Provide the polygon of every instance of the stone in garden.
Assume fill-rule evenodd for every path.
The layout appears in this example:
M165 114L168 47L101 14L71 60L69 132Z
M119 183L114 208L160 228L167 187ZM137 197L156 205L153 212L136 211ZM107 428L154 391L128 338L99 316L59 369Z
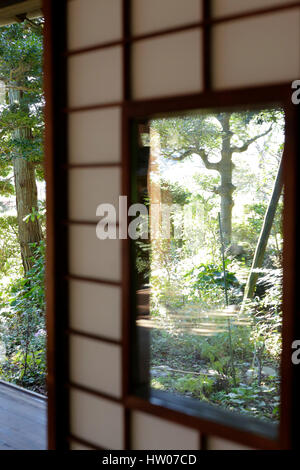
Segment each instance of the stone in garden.
M276 376L277 374L276 370L270 367L266 366L265 365L262 369L262 373L263 375L272 376Z

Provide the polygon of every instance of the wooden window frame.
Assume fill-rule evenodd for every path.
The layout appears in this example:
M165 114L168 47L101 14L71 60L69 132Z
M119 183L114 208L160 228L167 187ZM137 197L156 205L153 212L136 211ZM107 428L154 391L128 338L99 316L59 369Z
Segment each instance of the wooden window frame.
M217 436L258 449L285 449L297 447L298 421L300 414L297 392L300 386L299 368L291 363L291 341L300 338L300 320L297 293L298 278L297 267L300 251L297 245L297 238L300 233L297 217L298 213L297 198L300 152L300 139L298 130L300 126L299 108L291 103L291 83L231 90L212 91L211 30L213 25L249 17L262 16L273 12L299 8L300 1L294 1L283 5L215 19L210 18L210 1L202 0L203 19L191 24L136 36L130 32L131 0L123 0L123 31L121 39L75 50L68 50L66 41L67 5L68 1L58 2L43 0L45 23L45 61L44 65L46 106L45 117L46 126L45 147L45 158L47 189L47 263L46 268L47 290L48 366L48 432L50 449L68 449L70 439L95 449L91 444L70 433L69 394L70 389L80 389L97 396L122 404L124 411L124 449L131 449L131 415L133 411L140 411L199 430L199 448L207 449L207 436ZM284 172L285 194L284 229L285 238L283 267L284 271L282 382L281 396L282 410L279 437L276 441L232 427L171 409L164 403L153 400L145 400L134 395L130 378L131 364L131 342L133 333L131 310L132 301L130 296L131 280L130 240L122 240L122 282L113 284L122 286L122 340L118 343L122 348L122 398L117 399L69 382L69 336L72 332L69 327L68 312L68 280L76 278L68 273L68 229L71 224L95 225L94 221L73 221L68 218L68 185L67 170L79 165L69 165L67 157L67 119L69 114L84 110L101 109L115 106L122 108L122 160L119 166L122 170L122 194L130 196L131 140L130 131L133 120L194 109L225 109L255 106L260 107L269 104L282 106L286 114L286 138ZM197 94L159 99L133 101L131 90L131 45L137 41L184 31L198 29L203 32L203 56L202 73L203 91ZM123 101L71 108L67 104L67 57L107 48L121 45L123 53ZM109 167L117 165L106 163L94 165L84 164L80 168ZM111 284L109 280L101 279L95 280L78 278L101 284ZM112 342L108 338L96 337L100 341ZM84 332L74 332L85 336Z
M292 421L295 408L291 409L291 379L293 371L293 365L291 361L291 343L298 337L292 332L296 331L295 310L292 300L295 296L295 283L296 273L292 254L296 252L295 226L294 228L295 216L291 209L296 210L295 198L296 194L295 168L297 167L297 152L293 137L296 133L296 108L291 101L291 85L268 87L259 87L236 90L200 94L173 99L155 100L128 105L124 111L124 117L126 128L125 136L132 135L131 129L137 120L145 121L156 116L166 116L195 110L224 111L241 111L254 108L263 109L274 106L279 106L284 110L286 118L285 147L283 164L284 200L284 210L283 225L284 237L283 260L284 279L283 284L283 346L281 366L281 415L278 438L263 435L264 427L262 422L244 417L240 418L230 414L225 418L223 412L216 410L212 414L205 404L201 410L200 401L198 410L191 411L188 407L185 414L182 409L184 400L172 399L171 394L164 398L155 392L147 398L136 396L133 381L126 384L126 406L131 409L138 409L198 429L202 435L202 447L209 434L232 440L256 449L282 449L291 447L292 435ZM128 279L126 287L131 293L125 313L127 329L124 336L129 367L133 368L133 361L129 359L137 354L132 345L136 343L136 329L134 325L135 297L132 291L133 277L131 250L131 240L125 241L129 262L124 276ZM128 157L126 174L131 174L131 162L132 142L129 141L124 149ZM127 184L123 189L123 194L131 195L132 183L127 179ZM247 430L247 420L257 423L256 430Z

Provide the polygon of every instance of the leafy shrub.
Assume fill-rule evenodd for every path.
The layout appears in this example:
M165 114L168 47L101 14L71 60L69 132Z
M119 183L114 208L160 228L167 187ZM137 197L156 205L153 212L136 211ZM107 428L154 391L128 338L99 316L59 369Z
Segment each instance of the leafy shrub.
M1 275L13 274L18 273L19 275L19 265L18 261L19 253L18 228L17 223L17 217L13 215L5 215L0 218L0 265Z
M219 304L221 299L223 301L224 283L224 274L222 266L211 264L200 264L200 265L187 272L184 277L189 290L189 294L192 300L198 299L211 304ZM239 287L239 283L234 273L230 271L226 271L226 278L227 288L231 291Z
M216 404L220 404L231 410L250 415L270 419L271 417L275 420L279 418L279 404L280 402L278 386L273 386L275 384L260 386L255 382L251 384L241 384L237 387L231 389L230 393L222 391L215 393L211 398Z
M178 379L175 387L178 392L183 393L190 392L201 397L209 395L212 391L214 382L214 380L208 377L196 377L185 375Z
M256 297L252 300L248 300L246 304L246 310L251 316L253 324L252 329L252 340L254 344L262 345L264 350L264 355L279 360L281 352L282 342L281 334L282 316L281 306L282 302L282 269L261 269L262 276L257 283L264 287L265 293L263 298Z
M32 269L27 273L25 277L12 282L8 287L6 292L2 294L1 303L1 339L5 346L6 352L6 359L1 365L1 372L2 378L6 380L39 392L45 392L46 358L46 351L45 342L46 338L45 321L45 288L44 284L45 272L45 244L42 240L39 244L33 244L34 254Z

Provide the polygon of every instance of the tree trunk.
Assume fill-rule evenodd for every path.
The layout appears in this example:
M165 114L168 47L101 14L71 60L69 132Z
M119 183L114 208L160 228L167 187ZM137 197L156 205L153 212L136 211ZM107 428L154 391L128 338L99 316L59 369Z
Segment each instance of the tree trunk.
M263 224L257 245L252 264L245 289L243 305L245 300L253 297L255 289L256 284L258 279L259 273L255 271L262 267L264 257L269 237L272 227L278 203L282 190L283 183L282 178L282 158L278 170L271 197L265 216Z
M232 162L232 153L230 143L232 133L230 130L230 114L222 114L219 118L223 128L222 147L221 154L222 158L218 166L218 170L221 177L221 184L217 191L221 198L221 223L225 248L229 246L231 242L232 232L232 210L234 203L232 196L235 189L236 189L232 182L232 176L234 165Z
M37 211L38 207L37 189L35 177L35 171L33 163L29 161L20 154L13 157L13 165L16 200L19 239L22 261L25 273L25 275L32 266L32 261L33 253L30 244L39 242L42 237L39 221L35 216L35 220L25 220L23 219L35 210ZM15 129L14 134L16 139L32 139L31 128L21 128ZM10 90L9 95L11 104L20 102L20 92L15 90Z
M16 200L18 224L18 230L22 261L25 273L32 267L32 259L33 253L30 244L39 242L42 238L40 226L38 219L36 217L33 221L29 219L24 221L24 218L34 210L38 208L37 197L37 188L35 178L35 171L32 163L21 157L15 157L13 160Z
M227 247L231 244L232 230L232 209L234 204L232 196L235 188L232 182L232 170L231 165L223 165L223 163L220 167L221 185L218 189L218 193L221 198L221 205L220 203L221 211L220 215L221 217L221 224L223 233L224 241L224 246Z
M214 188L214 192L220 195L220 213L224 242L224 247L229 247L231 243L232 233L232 210L234 205L234 201L232 196L236 188L232 182L233 171L235 166L232 160L233 153L242 153L248 150L249 146L260 138L269 134L272 129L272 125L264 132L244 141L241 146L231 146L231 139L234 134L230 127L230 120L233 113L221 113L216 116L222 128L220 135L222 139L221 158L219 162L211 162L209 159L209 152L202 147L201 144L193 146L186 151L179 157L174 158L176 161L180 161L189 156L197 154L201 157L202 161L207 169L216 171L220 174L221 184L218 188Z

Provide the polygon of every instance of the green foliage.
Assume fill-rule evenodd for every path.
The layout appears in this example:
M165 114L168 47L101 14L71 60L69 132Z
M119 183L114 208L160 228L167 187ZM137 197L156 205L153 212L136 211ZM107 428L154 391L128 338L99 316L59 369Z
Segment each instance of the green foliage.
M40 203L41 208L40 206L38 209L34 207L32 207L32 212L29 214L25 216L23 220L28 223L29 221L33 221L38 220L45 221L45 203Z
M276 421L279 417L279 395L280 381L277 373L273 376L263 375L259 384L257 373L250 368L255 350L256 345L252 333L252 328L246 327L232 326L232 346L234 353L237 385L234 384L230 359L229 337L227 331L208 337L204 337L187 334L177 335L171 332L155 330L151 335L151 355L152 375L151 384L154 388L195 398L234 411L268 420ZM263 359L264 364L271 366L276 370L277 362L269 352L265 351ZM249 375L249 371L254 373Z
M183 205L191 198L192 194L184 188L178 183L170 183L172 182L162 180L160 186L162 193L167 192L171 197L172 201L172 204L177 204L181 206L185 206Z
M165 119L156 119L151 122L151 128L159 134L164 157L176 161L181 161L187 158L191 158L193 154L200 155L202 150L205 150L210 157L220 157L220 152L222 145L223 130L221 124L226 113L210 113L205 112ZM279 109L273 109L260 111L246 110L242 112L236 112L230 113L230 129L231 141L233 145L238 147L266 129L266 125L275 129L282 128L284 124L283 112Z
M234 223L234 229L235 235L238 240L242 240L243 246L247 255L248 264L251 264L258 237L262 227L265 213L268 205L268 201L261 201L253 204L246 204L244 207L244 219L239 223ZM272 227L272 236L270 237L268 250L266 254L269 261L271 256L275 254L275 255L280 258L280 254L283 237L282 228L282 218L283 202L281 198L279 201Z
M171 213L171 230L169 239L157 239L147 246L142 270L146 271L148 262L148 284L151 289L150 305L151 321L155 324L151 333L151 384L154 388L202 400L230 410L276 422L279 417L279 364L281 351L282 243L282 200L279 201L254 299L246 303L245 310L241 309L244 288L252 262L284 146L284 115L281 109L273 110L234 112L229 114L196 113L175 118L157 119L151 122L151 129L159 142L160 156L156 158L161 169L154 174L155 182L160 186L162 203L166 200L179 205L184 213L184 223L180 211ZM224 142L224 136L228 136L232 152L233 184L232 237L230 246L226 248L226 276L230 306L225 306L224 282L218 221L221 196L220 191L221 177L218 167ZM173 228L182 225L181 238L175 239ZM244 145L247 151L239 151Z
M43 113L44 100L43 95L42 52L43 44L42 19L36 19L37 27L33 27L26 21L2 27L0 34L0 79L5 85L5 102L1 105L0 118L0 177L11 168L13 158L23 158L36 163L38 176L43 177L42 161L43 157L43 134L44 130ZM28 129L26 137L18 132L18 129Z
M233 387L229 393L222 391L215 393L213 398L215 403L224 406L230 410L235 411L257 417L275 421L279 419L279 406L280 402L279 397L279 385L278 380L274 380L270 383L266 382L263 386L258 385L257 381L250 384L245 384L241 383L238 387Z
M201 300L204 300L209 303L214 304L215 302L215 298L218 297L224 288L224 276L223 267L219 265L218 266L211 264L200 264L200 265L187 272L184 276L186 283L190 290L191 295L197 297ZM229 289L239 286L239 283L234 273L227 270L226 273L226 282Z
M279 360L282 346L281 334L282 316L281 304L282 302L282 269L277 268L269 270L265 269L260 271L262 275L258 282L259 285L264 287L265 293L262 298L257 296L252 300L248 300L246 304L246 309L251 316L253 324L252 337L254 344L263 349L264 351L275 359Z
M189 374L184 375L175 373L173 374L170 373L163 377L157 377L151 380L151 384L153 388L164 390L167 388L169 389L171 388L174 393L184 394L188 396L192 396L203 401L208 401L209 396L213 390L214 384L214 379L207 377L198 376L196 377Z
M19 244L17 236L18 230L17 220L16 216L10 215L3 215L0 219L0 269L2 276L12 276L19 275L20 273L18 258L19 258Z
M6 352L6 358L1 365L1 375L4 379L39 392L45 392L46 356L45 347L46 334L45 325L45 244L42 240L39 245L34 246L34 252L33 267L24 278L20 278L13 282L9 286L6 293L2 293L1 300L1 339L5 346Z

